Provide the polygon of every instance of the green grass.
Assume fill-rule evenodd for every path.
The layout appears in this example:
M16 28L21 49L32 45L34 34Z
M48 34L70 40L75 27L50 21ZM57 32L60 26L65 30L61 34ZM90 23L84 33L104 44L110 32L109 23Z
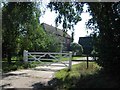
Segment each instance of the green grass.
M22 69L34 68L35 67L39 65L44 65L56 62L59 62L56 60L43 60L42 62L34 61L25 63L22 61L18 60L18 58L14 57L12 57L12 60L15 60L10 63L12 64L8 64L7 61L7 59L5 58L3 59L2 64L2 72L6 73L6 72L19 70ZM62 62L63 61L69 60L69 58L62 58Z
M57 80L56 87L57 89L62 90L60 89L64 90L68 90L70 89L72 90L72 88L112 88L119 87L119 84L117 83L117 79L111 77L107 74L105 73L107 72L103 72L103 71L99 65L98 66L95 62L91 62L89 63L89 67L90 68L86 69L86 63L82 62L84 63L82 63L75 65L72 66L72 70L70 71L67 70L69 69L65 69L58 71L55 75L55 79Z
M90 61L89 66L88 70L86 67L86 63L82 63L75 65L72 66L72 70L70 71L67 70L69 69L65 69L61 70L55 74L55 75L59 82L58 84L60 89L61 88L67 89L74 86L79 79L80 77L89 75L93 74L97 72L98 69L99 71L100 67L95 63L91 62Z
M69 57L65 58L67 57L61 58L62 61L66 61L69 60ZM74 60L76 60L83 57L72 57L71 59Z
M39 65L43 65L56 62L60 62L57 60L45 60L41 62L35 62L37 61L33 62L35 61L31 62L25 63L19 60L20 59L16 57L12 57L12 60L15 60L13 61L12 62L10 65L7 63L7 59L5 57L2 62L2 66L3 72L15 71L16 70L22 69L33 68ZM61 61L66 61L70 59L68 58L64 58L66 57L62 58L61 57ZM75 58L80 58L78 57L72 57Z
M62 79L60 78L64 79L64 78L68 73L70 77L79 77L79 76L84 74L85 75L96 73L94 72L100 69L100 68L96 63L92 62L89 63L89 67L87 70L86 65L86 63L82 62L84 63L77 64L72 66L72 70L70 71L67 70L69 69L65 69L61 70L55 74L58 79Z
M82 57L72 57L73 60L77 60Z
M44 60L40 62L36 61L29 62L25 63L22 61L21 61L16 57L12 57L12 59L11 64L8 64L7 59L8 58L4 58L2 61L2 71L6 73L6 72L19 70L20 69L24 69L33 68L39 65L43 65L52 63L57 62L59 61L55 60ZM62 62L63 61L69 60L69 58L62 58ZM13 60L14 60L14 61L13 62Z
M22 69L33 68L39 65L43 65L55 62L60 62L57 60L50 60L52 61L48 60L45 60L41 62L35 62L37 61L33 62L35 61L32 62L24 63L21 61L19 60L22 60L22 57L14 57L16 56L12 57L12 63L9 65L7 62L7 58L4 58L2 61L2 68L3 72L15 71L16 70ZM61 58L61 61L65 61L69 60L69 58ZM77 58L76 56L75 58Z

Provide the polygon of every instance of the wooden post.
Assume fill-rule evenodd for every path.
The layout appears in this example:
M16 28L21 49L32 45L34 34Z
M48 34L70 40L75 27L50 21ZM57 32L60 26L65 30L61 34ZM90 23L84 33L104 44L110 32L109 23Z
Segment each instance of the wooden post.
M89 66L88 55L87 53L87 55L87 70Z
M72 64L72 52L69 52L69 70L71 70Z
M96 62L96 56L94 57L95 59Z
M28 61L28 51L24 50L23 53L23 61L26 62Z

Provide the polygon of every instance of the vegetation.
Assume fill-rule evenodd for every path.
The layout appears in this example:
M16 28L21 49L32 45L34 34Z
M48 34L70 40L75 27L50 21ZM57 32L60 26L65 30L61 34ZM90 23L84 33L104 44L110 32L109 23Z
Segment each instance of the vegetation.
M76 43L71 43L70 48L71 52L72 50L73 56L81 56L83 51L83 49L81 45Z
M96 35L97 39L98 37L98 42L97 49L98 47L99 62L98 60L99 65L100 65L107 71L105 72L109 72L109 74L112 74L116 76L120 76L120 74L118 70L120 67L120 56L117 54L120 52L119 48L120 50L119 44L120 46L120 33L119 31L120 27L119 22L120 24L120 14L119 10L120 8L118 7L120 4L120 2L113 2L109 3L88 3L89 5L89 9L93 18L92 17L88 23L88 27L90 27L90 25L94 25L94 27L96 23L97 25L95 29L99 29L99 36Z
M86 69L86 63L82 63L75 65L74 64L71 71L69 71L66 69L61 70L58 72L56 72L55 77L55 78L57 81L56 88L59 90L72 90L74 87L74 89L79 88L115 88L119 87L119 84L117 82L118 78L113 78L106 73L102 71L102 68L97 64L93 62L91 62L89 63L89 67L90 68Z
M60 61L54 60L41 60L41 62L37 61L33 61L26 63L25 64L22 60L18 60L21 59L17 57L13 57L12 60L11 64L9 64L7 63L7 59L4 58L4 60L2 63L3 68L2 66L3 73L6 72L13 71L21 69L24 69L33 68L40 65L45 65L51 63L58 62ZM61 61L67 61L70 59L68 58L63 57L62 59L61 57ZM73 57L74 61L75 60L79 58L81 57Z
M73 59L71 60L80 60L78 59L82 57L79 57L75 56L71 58Z
M48 8L50 8L52 12L53 9L57 14L58 12L58 15L55 20L56 27L57 26L60 24L62 24L64 32L67 32L68 29L72 31L72 43L74 39L74 37L73 39L74 33L74 25L76 25L78 21L81 21L82 20L80 16L82 12L83 8L82 9L83 5L84 4L79 3L81 4L77 4L76 2L63 2L65 3L61 2L51 2L48 4Z
M3 1L2 14L2 21L3 19L2 30L3 35L2 42L3 46L2 48L2 52L3 62L6 57L9 64L11 63L11 59L14 57L21 58L23 54L23 50L34 51L59 51L60 49L59 40L52 35L47 35L41 26L39 22L39 18L41 15L41 9L37 7L41 4L40 3L32 2L8 2L4 3Z
M11 64L6 63L8 62L3 62L2 64L3 68L2 66L2 72L5 73L11 71L13 71L23 69L33 68L41 64L40 62L31 62L25 63L18 61L14 61L16 62L11 62Z
M30 32L31 29L30 28L32 21L35 23L38 17L34 16L38 14L36 13L35 14L35 15L31 12L35 11L33 12L37 12L36 11L36 8L34 3L29 3L31 2L25 3L10 2L8 3L3 3L4 5L2 9L2 18L3 22L2 27L3 39L3 43L2 41L3 45L3 57L7 57L9 63L11 62L11 58L16 51L18 43L16 43L20 40L18 39L20 35L20 34L24 35L29 32ZM35 30L36 25L35 26L34 28ZM35 17L37 18L33 18ZM27 31L28 30L30 31Z
M120 76L119 74L120 74L118 69L120 68L120 54L119 56L120 48L120 33L119 31L120 27L119 22L120 24L120 15L119 8L120 2L108 2L110 3L102 2L88 2L84 3L78 2L50 2L48 6L50 9L55 11L58 12L59 15L57 16L61 16L60 20L56 22L66 25L66 28L68 28L68 23L71 23L70 19L72 19L68 16L76 15L80 16L80 13L81 15L83 5L86 4L88 5L88 9L87 12L89 12L92 17L88 22L86 25L87 25L87 27L94 30L94 34L93 35L96 40L95 44L97 45L95 50L97 50L99 59L98 61L99 65L103 67L106 71L107 72L109 72L109 74L112 74L116 76ZM80 20L75 17L72 17L73 21L71 22L75 24ZM65 21L67 22L58 22L61 20ZM68 10L69 12L69 13L67 12Z
M120 2L108 2L110 3L102 2L95 2L97 3L89 2L85 3L81 2L50 2L48 6L50 9L56 11L57 14L58 12L58 16L55 21L56 21L56 25L57 27L59 23L62 23L64 31L67 32L68 29L73 31L72 32L72 38L74 34L74 25L76 25L78 21L82 21L80 16L83 10L84 3L88 5L88 9L87 12L89 12L92 17L88 22L86 25L89 28L94 30L93 34L94 42L94 49L93 53L97 52L99 58L96 62L103 68L101 69L105 72L97 72L101 68L96 64L90 63L90 68L88 69L85 68L86 65L84 64L83 63L77 66L73 66L72 71L68 71L65 69L56 74L57 79L58 78L59 82L57 87L61 88L65 88L67 89L77 87L81 88L84 87L117 87L119 86L116 82L117 79L119 84L120 83L119 78L120 80L120 74L119 70L120 66L120 54L119 56L120 50L120 24L119 26L120 20ZM3 61L6 59L8 63L7 64L3 62L3 70L15 70L21 68L26 68L35 66L28 63L23 65L23 62L17 62L11 63L11 59L13 59L18 58L20 61L21 55L22 57L23 50L42 51L56 51L60 49L58 40L52 38L54 38L54 37L50 35L46 35L39 23L39 18L41 15L41 10L37 8L40 7L37 3L33 2L10 2L4 3L3 1L2 14L2 34L3 32L2 45L3 46L2 51ZM115 77L115 80L114 80L110 77Z

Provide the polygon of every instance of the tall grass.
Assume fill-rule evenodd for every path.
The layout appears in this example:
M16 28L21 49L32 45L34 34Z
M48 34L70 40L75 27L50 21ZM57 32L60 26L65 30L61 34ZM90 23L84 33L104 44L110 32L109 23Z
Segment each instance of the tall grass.
M98 65L98 64L94 62L90 62L89 64L89 68L87 70L86 65L86 63L85 62L75 65L72 66L72 70L70 71L67 70L69 69L64 69L57 72L56 71L55 77L57 81L56 86L57 89L60 90L73 90L73 89L77 90L79 88L118 88L120 87L118 81L120 80L116 77L112 77L104 71L104 69Z
M82 62L84 63L82 63L75 65L72 66L72 70L70 71L67 70L69 69L65 69L61 70L55 74L56 77L58 81L57 85L58 83L57 87L60 89L67 89L71 88L75 86L79 79L80 77L81 79L84 75L84 77L88 75L91 75L97 73L97 71L101 69L101 67L99 67L96 63L92 62L89 63L89 67L87 70L86 65L86 63Z

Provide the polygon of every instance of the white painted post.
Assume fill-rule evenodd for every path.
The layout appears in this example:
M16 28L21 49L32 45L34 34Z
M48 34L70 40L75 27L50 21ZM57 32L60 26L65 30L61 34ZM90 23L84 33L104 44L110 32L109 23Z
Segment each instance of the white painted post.
M72 52L69 52L69 70L71 70L72 62Z
M24 62L27 62L28 60L28 51L24 50L23 53L23 58Z

